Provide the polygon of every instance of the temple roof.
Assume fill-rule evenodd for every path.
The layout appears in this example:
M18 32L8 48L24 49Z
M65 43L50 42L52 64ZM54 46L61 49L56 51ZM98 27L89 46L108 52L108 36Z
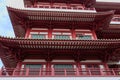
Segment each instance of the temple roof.
M107 53L104 52L109 52L110 56L111 55L111 51L113 52L119 49L120 49L120 39L108 39L92 40L60 40L44 39L33 39L17 38L12 38L0 37L0 56L5 66L10 68L11 66L12 68L16 67L18 61L20 61L26 59L25 55L26 56L29 57L38 56L39 53L39 57L37 58L41 58L46 59L47 56L49 56L48 53L48 51L53 52L51 51L55 52L55 54L51 53L51 55L55 56L56 55L62 55L63 52L61 51L64 51L64 53L70 56L73 55L77 55L77 52L80 52L81 56L85 57L83 56L90 55L88 56L92 55L101 56L103 60L103 55ZM119 60L119 56L117 56L116 59ZM119 54L119 51L117 51L116 54ZM37 50L38 52L38 53L36 52ZM115 53L114 54L115 56Z
M96 2L95 7L97 11L104 11L115 10L115 14L120 14L120 3L114 2Z
M101 28L108 28L112 17L113 17L114 13L114 11L100 12L97 13L93 12L95 13L87 12L78 12L66 11L68 10L64 11L60 10L59 11L49 10L45 10L41 9L37 10L31 10L17 9L8 7L8 11L12 22L15 33L16 36L19 37L23 37L25 36L25 32L27 28L33 28L31 27L42 28L44 27L49 28L64 28L62 29L66 28L71 29L69 28L80 29L96 29L94 30Z
M28 49L26 48L31 49L41 49L45 48L49 49L47 48L54 49L106 49L110 48L108 49L120 48L120 39L108 39L92 40L63 40L47 39L33 39L17 38L10 38L0 37L0 43L5 46L7 47L14 48L25 49L23 48Z

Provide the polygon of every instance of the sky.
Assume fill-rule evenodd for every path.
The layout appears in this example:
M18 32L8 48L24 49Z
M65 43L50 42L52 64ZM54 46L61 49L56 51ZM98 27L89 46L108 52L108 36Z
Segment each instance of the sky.
M7 36L14 37L14 34L10 20L8 16L8 14L5 3L5 0L0 0L0 36ZM0 69L2 67L2 63L0 59Z
M14 37L14 32L10 21L6 7L5 2L7 0L0 0L0 36L3 36ZM111 2L120 2L120 0L96 0L98 1ZM2 66L2 62L0 60L0 68Z
M8 16L8 15L5 4L5 0L0 0L0 36L14 36L14 35L11 23L10 24L10 20Z

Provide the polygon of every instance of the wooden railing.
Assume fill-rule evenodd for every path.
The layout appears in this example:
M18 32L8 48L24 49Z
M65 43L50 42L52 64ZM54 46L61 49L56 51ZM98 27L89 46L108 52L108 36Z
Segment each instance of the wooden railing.
M0 72L0 76L6 76L4 77L11 76L17 76L21 77L30 76L35 76L39 77L46 76L59 76L57 77L62 76L64 77L69 76L74 76L72 77L77 76L114 76L112 77L116 76L120 76L120 69L77 69L79 68L71 69L72 68L66 69L59 69L61 68L57 69L52 68L48 69L42 68L43 69L31 68L33 69L29 68L31 69L27 68L21 68L23 69L14 68L16 69L6 68L2 68Z
M51 9L67 9L71 10L69 9L76 10L93 10L94 12L95 8L89 8L77 7L73 7L61 6L51 6L47 5L49 6L38 5L34 6L30 5L32 6L25 5L26 8L38 8Z

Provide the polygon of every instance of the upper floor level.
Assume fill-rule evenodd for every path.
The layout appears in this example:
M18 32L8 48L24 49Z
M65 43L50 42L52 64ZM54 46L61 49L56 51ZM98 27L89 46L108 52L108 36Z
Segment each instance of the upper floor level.
M39 39L54 39L69 40L88 40L97 39L95 32L91 30L87 30L86 28L86 30L82 29L54 29L40 28L30 28L32 29L28 29L26 33L26 37L25 35L26 38Z
M41 1L39 0L17 0L19 4L18 6L15 0L7 0L6 2L8 7L9 6L15 8L26 9L35 10L36 9L55 10L55 9L62 10L70 10L74 12L74 10L78 10L82 12L84 9L85 12L89 11L92 12L96 12L95 8L94 7L90 7L90 5L88 8L87 3L89 6L89 2L91 5L95 3L95 0L83 0L85 1L78 0L74 1L72 0L66 1L68 0L53 0L55 1L51 0L46 1L42 0Z
M52 1L54 2L51 2L47 1L49 2L45 1L46 2L42 1L44 2L38 1L24 0L24 4L25 8L37 8L50 9L63 9L76 10L90 10L95 11L95 8L91 7L93 8L88 8L84 6L86 5L79 3L74 3L70 2L72 3L66 2L64 3L60 2L62 3L58 2L56 2Z
M91 31L91 33L89 34L93 37L88 39L97 39L96 37L96 33L94 32L100 31L100 33L103 31L101 30L109 30L109 28L119 29L120 19L119 21L120 17L119 15L115 15L114 14L114 11L101 12L97 12L96 13L95 8L86 7L84 4L78 3L80 4L74 3L63 3L57 2L53 3L45 1L45 2L43 1L41 2L37 0L37 2L34 0L33 1L29 7L29 4L27 4L33 0L18 0L19 4L20 5L14 4L17 3L13 0L9 1L9 5L12 7L8 7L8 11L10 15L11 21L13 25L14 30L17 37L22 37L31 38L33 37L29 36L28 37L28 32L26 32L28 28L48 28L52 30L49 30L44 33L44 30L42 32L43 32L42 34L46 34L47 36L43 38L48 39L55 39L54 36L55 32L57 32L53 29L60 29L64 31L63 29L69 29L70 31L70 33L66 33L69 34L69 39L76 39L78 32L75 31L73 31L78 29L78 30L82 29L83 30L90 30ZM118 33L119 31L114 30L115 35L113 35L113 33L110 34L115 38L114 36L118 35L117 39L119 37ZM59 33L63 35L64 33L62 34L59 30L57 34ZM34 35L36 32L32 32ZM89 33L90 32L86 33L85 34L85 35ZM65 32L66 37L68 38ZM111 26L111 23L112 24L114 25ZM74 30L70 30L70 29L74 29ZM40 32L42 31L37 30ZM91 30L95 30L93 31L92 32ZM30 36L31 34L31 33L29 33ZM27 34L27 36L24 35ZM99 34L98 35L102 36ZM113 18L113 14L114 16ZM75 34L73 33L75 32ZM38 33L40 34L42 33ZM26 1L28 2L25 2ZM110 24L110 27L109 25ZM119 25L116 25L117 24ZM81 33L80 34L81 36ZM83 34L82 35L83 37Z

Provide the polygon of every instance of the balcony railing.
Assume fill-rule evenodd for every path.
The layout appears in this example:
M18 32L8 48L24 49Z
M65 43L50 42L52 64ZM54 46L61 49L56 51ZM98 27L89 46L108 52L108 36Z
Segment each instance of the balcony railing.
M25 5L26 8L37 8L50 9L62 9L75 10L87 10L96 11L95 8L89 8L77 7L73 7L61 6L56 6L52 7L54 6L49 6L37 5L36 6L30 5Z
M15 69L7 68L2 69L4 68L2 68L0 72L0 76L6 76L4 77L8 76L12 77L10 76L19 76L23 77L28 76L35 76L39 77L46 76L59 76L57 77L61 76L64 77L71 76L75 77L73 76L80 76L78 77L83 76L107 76L105 77L110 76L114 76L112 77L116 76L120 76L120 69L88 69L84 68L86 69L82 69L74 68L75 69L71 68L66 69L60 68L59 69L57 68L58 69L52 68L47 69L43 68L41 69L33 68L35 69L31 68L33 69L29 68L24 68L20 69L16 68Z

